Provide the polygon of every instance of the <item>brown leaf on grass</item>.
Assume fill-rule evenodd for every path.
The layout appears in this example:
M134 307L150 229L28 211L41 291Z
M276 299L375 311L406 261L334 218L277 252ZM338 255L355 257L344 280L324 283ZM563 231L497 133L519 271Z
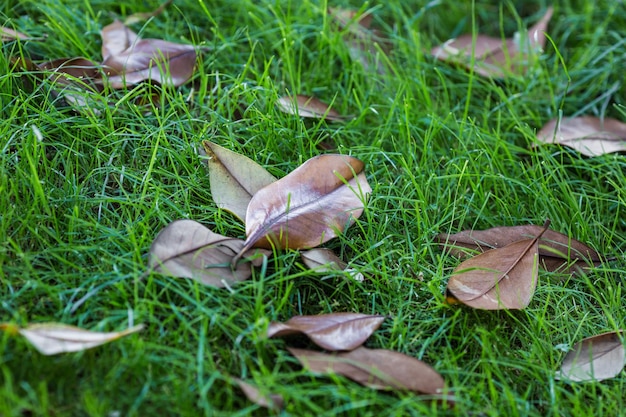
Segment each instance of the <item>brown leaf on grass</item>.
M106 27L101 31L102 41L103 69L106 75L105 81L111 88L118 89L147 80L152 80L166 86L179 86L183 84L192 76L196 61L196 48L192 45L179 44L157 39L142 39L120 21L116 21Z
M540 142L548 144L557 144L570 147L576 150L582 154L591 157L616 152L626 152L626 124L615 119L609 118L600 119L595 117L585 116L573 118L555 119L548 122L537 134L537 138Z
M341 115L327 104L316 98L303 95L297 95L293 97L288 96L280 97L276 104L279 110L285 113L297 116L309 118L326 119L332 121L344 121L344 116Z
M281 411L284 407L284 400L282 396L278 394L267 394L263 392L258 388L238 378L232 378L250 401L262 407L275 411Z
M538 275L537 261L538 257L538 240L550 224L547 220L542 232L533 238L520 240L500 248L490 250L467 260L460 264L454 271L448 283L448 291L461 302L474 308L493 310L500 309L523 309L529 304L536 287Z
M436 240L444 250L454 256L465 257L468 253L477 251L482 252L496 248L500 248L520 240L532 238L542 233L543 227L536 225L521 225L523 226L496 227L485 230L468 230L453 234L438 234ZM539 264L549 271L556 271L566 268L572 273L602 263L602 258L599 253L586 245L561 233L551 230L545 230L539 240Z
M149 269L146 273L156 272L170 276L194 279L204 284L216 287L225 287L231 284L248 279L251 275L253 266L259 266L266 251L258 250L246 251L243 257L250 262L239 262L235 268L231 268L231 263L236 254L240 253L244 244L243 240L223 236L213 232L204 226L192 220L176 220L159 232L151 246L150 251Z
M138 325L119 332L108 332L108 333L89 331L81 328L60 323L52 323L32 324L24 328L20 328L11 324L0 324L0 329L14 333L18 333L24 337L43 355L53 355L61 353L82 351L88 349L113 341L130 334L135 333L143 329L143 325Z
M364 163L351 156L327 154L311 158L298 168L283 178L259 190L252 198L249 204L246 216L246 241L242 251L246 251L253 247L270 248L274 245L281 248L301 249L315 247L335 237L351 224L362 213L366 196L371 190L363 171Z
M264 187L276 181L274 177L261 166L249 158L208 141L203 141L200 152L207 156L206 162L208 166L211 194L217 206L231 212L243 222L245 221L248 205L254 194Z
M567 380L576 382L585 381L599 381L617 376L622 370L626 364L626 353L622 339L626 332L622 330L617 332L610 332L587 338L578 343L568 352L563 361L560 371L555 377L557 379Z
M129 25L144 21L157 16L161 14L174 0L168 0L158 7L158 8L151 12L140 12L132 14L128 16L124 19L124 25Z
M348 352L329 354L308 350L288 348L289 352L296 357L303 366L312 372L325 374L332 373L345 376L365 386L376 389L389 390L406 390L426 394L440 394L444 387L444 380L433 368L421 361L395 351L380 349L368 349L364 347L360 347Z
M31 37L27 35L10 28L2 26L0 26L0 42L8 42L16 40L27 41L41 41L46 39L46 36L40 37Z
M474 71L483 76L501 78L511 74L524 74L529 66L531 59L544 48L546 40L545 32L553 13L553 8L549 7L542 18L524 34L517 33L513 38L507 39L495 38L479 34L475 36L470 34L464 35L447 41L443 44L432 49L431 53L435 58L448 62L456 63L471 69L473 55Z
M381 324L385 320L385 316L354 313L333 313L328 314L293 317L285 323L275 322L270 323L267 332L267 338L303 334L307 335L314 343L323 348L330 351L343 350L352 350L362 345Z
M352 279L361 282L363 282L365 278L362 273L359 272L355 269L351 268L332 251L326 248L316 248L301 252L301 258L306 266L316 272L321 273L327 273L335 271L342 271L348 273Z

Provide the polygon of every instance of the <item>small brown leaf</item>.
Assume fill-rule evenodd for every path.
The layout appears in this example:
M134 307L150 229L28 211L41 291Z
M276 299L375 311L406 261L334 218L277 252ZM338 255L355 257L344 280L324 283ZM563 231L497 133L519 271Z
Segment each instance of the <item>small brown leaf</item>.
M468 34L449 40L442 45L432 49L431 53L434 57L443 61L457 63L469 68L472 63L472 56L474 56L474 71L482 76L502 78L510 74L524 74L529 66L529 59L545 46L546 38L545 32L553 13L553 8L549 7L543 17L523 35L516 34L514 38L504 40L483 35L475 35Z
M334 313L328 314L293 317L285 323L275 322L270 323L267 332L267 338L304 333L317 345L327 350L352 350L363 344L375 330L379 328L385 318L384 316L355 313Z
M174 0L168 0L161 4L158 8L151 12L141 12L132 14L124 19L124 25L129 25L145 21L149 19L157 16L161 14Z
M262 188L276 181L274 177L261 166L245 156L234 152L208 141L203 141L201 152L207 156L206 160L208 167L210 179L211 194L217 206L231 212L243 222L245 222L247 207L253 195Z
M301 252L301 257L305 265L316 272L321 273L327 273L335 271L340 271L347 272L355 281L362 282L365 280L364 275L355 269L351 268L333 252L329 249L325 248L316 248Z
M249 278L252 272L252 266L258 266L262 261L261 255L266 255L266 251L247 251L244 256L252 262L241 262L233 269L231 263L234 256L241 251L244 242L240 239L231 238L217 234L197 222L190 220L178 220L171 223L158 233L149 251L150 257L148 273L155 272L170 276L194 279L204 284L216 287L224 287L239 281L243 281Z
M107 333L99 332L95 332L60 323L44 323L40 324L32 324L24 328L16 330L24 337L43 355L53 355L61 353L82 351L88 349L113 341L122 337L139 331L143 329L143 325L138 325L119 332L113 332ZM4 328L10 328L10 326L1 326Z
M310 118L325 119L333 121L343 121L345 118L327 104L316 98L302 95L297 95L293 97L286 96L279 98L276 104L279 109L280 110L285 113L297 116Z
M238 385L250 401L262 407L275 411L280 411L284 406L284 400L282 396L278 394L266 394L262 392L256 387L238 378L232 378Z
M0 26L0 41L4 42L13 41L18 39L23 40L27 40L31 39L29 36L19 32L7 27Z
M550 144L560 144L574 149L586 156L592 157L615 152L626 152L626 124L611 118L600 119L595 117L585 116L573 118L554 119L547 123L537 134L537 138L540 142Z
M542 232L531 239L524 239L500 248L490 250L467 260L457 267L449 280L447 288L458 300L467 305L476 308L493 310L498 309L523 309L529 304L536 287L538 275L537 267L538 251L538 239L548 226L550 221L546 221Z
M364 347L360 347L348 352L329 354L302 349L288 348L289 352L296 357L304 367L315 373L334 373L345 376L365 386L376 389L391 390L391 389L404 390L427 394L440 394L444 387L444 379L432 368L423 362L395 351L380 349L368 349Z
M312 158L283 178L259 190L251 199L246 213L246 241L242 250L246 251L253 247L270 248L275 245L281 248L301 249L317 246L335 237L351 224L363 212L363 201L371 190L363 171L365 165L359 160L349 156L333 154L327 154Z
M622 370L626 364L626 353L622 339L626 332L622 330L615 332L610 332L587 338L578 343L568 352L563 361L560 371L554 378L558 379L568 380L577 382L584 381L599 381L617 376Z

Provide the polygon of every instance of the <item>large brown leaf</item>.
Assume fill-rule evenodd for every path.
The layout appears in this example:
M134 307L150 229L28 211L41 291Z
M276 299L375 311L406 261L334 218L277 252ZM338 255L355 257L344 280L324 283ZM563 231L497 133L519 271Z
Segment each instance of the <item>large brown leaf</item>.
M155 272L170 276L194 279L204 284L216 287L224 287L236 282L248 279L251 275L253 266L259 266L265 251L249 251L243 256L252 262L239 262L235 269L230 266L235 255L242 251L243 240L223 236L213 232L204 226L192 220L178 220L171 223L159 233L152 244L149 252L150 256L149 269L146 273Z
M292 348L288 348L291 354L295 356L304 367L315 373L334 373L345 376L365 386L377 389L391 390L391 389L412 391L427 394L440 394L444 387L444 380L433 368L423 362L395 351L380 349L368 349L364 347L360 347L348 352L328 354L314 351Z
M299 249L315 247L335 237L361 215L365 198L371 190L363 171L365 165L359 160L349 156L332 154L314 157L283 178L259 190L250 201L246 216L246 233L247 237L243 252L253 247L270 248L274 245L283 248Z
M196 48L192 45L179 44L157 39L142 39L119 20L103 28L101 33L102 41L103 68L107 77L106 82L113 88L123 88L147 80L152 80L164 85L181 86L192 76L196 61Z
M626 124L615 119L609 118L600 119L595 117L585 116L573 118L555 119L548 122L537 134L537 139L541 142L549 144L557 144L567 146L576 150L582 154L590 157L602 155L607 153L622 152L626 152Z
M576 344L570 352L568 352L563 361L559 374L556 375L556 379L560 379L574 381L599 381L617 376L622 370L626 363L626 353L622 339L623 339L626 332L622 330L617 332L610 332L587 338Z
M543 227L536 225L520 225L522 226L496 227L485 230L468 230L453 234L438 234L436 240L447 252L453 255L462 257L467 256L468 252L476 251L483 252L490 249L500 248L520 240L532 238L542 233ZM567 267L570 272L575 272L585 267L599 265L602 261L602 257L597 251L578 241L556 231L546 230L539 240L539 251L540 263L547 271L556 271Z
M344 117L327 104L316 98L303 95L297 95L293 97L286 96L280 97L276 104L279 109L280 110L285 113L297 116L310 118L325 119L332 121L343 121Z
M285 323L275 322L270 323L267 332L267 338L299 334L305 334L317 345L327 350L352 350L362 345L381 324L385 320L385 316L356 313L335 313L329 314L293 317Z
M526 72L531 58L545 46L546 38L545 32L553 13L553 8L549 7L542 18L524 34L516 34L514 38L506 39L495 38L479 34L475 36L468 34L447 41L443 44L432 49L431 53L438 59L459 64L469 68L472 64L472 55L474 59L474 71L483 76L501 78L511 74L522 74Z
M538 259L538 239L547 228L550 223L547 221L541 233L531 239L523 239L500 248L490 250L465 261L456 268L448 283L448 291L461 302L474 308L493 310L498 309L522 309L528 305L536 287L538 275L537 263Z
M252 160L242 155L229 150L209 141L203 141L201 151L206 155L210 179L211 194L217 206L231 212L243 222L245 222L247 207L253 195L262 188L276 181L274 177L261 166Z

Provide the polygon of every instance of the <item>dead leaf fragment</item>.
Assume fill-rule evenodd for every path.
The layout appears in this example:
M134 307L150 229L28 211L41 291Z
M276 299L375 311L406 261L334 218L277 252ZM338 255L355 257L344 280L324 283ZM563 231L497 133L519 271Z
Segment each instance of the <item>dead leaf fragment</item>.
M258 266L262 261L262 257L266 252L257 250L249 251L243 256L251 262L239 262L235 268L231 268L231 261L236 254L240 253L244 242L240 239L231 238L217 234L199 223L191 220L178 220L171 223L160 231L152 244L149 252L150 256L148 273L155 272L170 276L194 279L204 284L216 287L224 287L239 281L244 281L252 275L252 266Z
M305 334L316 344L324 349L333 351L340 350L352 350L362 345L381 324L385 320L385 316L356 313L335 313L329 314L302 316L294 316L285 323L275 322L270 323L267 332L267 338L300 334Z
M203 141L201 152L205 154L209 172L211 195L217 206L231 212L243 222L245 222L247 207L253 195L262 188L276 181L276 178L251 159L209 141Z
M18 40L29 40L30 38L29 36L7 27L0 26L0 40L3 42Z
M298 168L283 178L259 190L251 199L246 213L246 240L243 252L253 247L270 248L274 245L281 248L301 249L315 247L335 237L350 225L362 213L366 196L371 190L363 171L364 163L351 156L327 154L311 158Z
M323 119L334 121L343 121L344 117L327 104L316 98L303 95L297 95L293 97L286 96L280 97L276 104L279 110L285 113L301 117Z
M81 328L60 323L44 323L40 324L33 324L18 330L19 334L23 335L42 355L53 355L61 353L83 351L115 340L130 334L135 333L143 329L143 325L134 326L123 331L105 333L86 330Z
M548 144L558 144L572 148L584 155L590 157L616 152L626 152L626 124L611 118L606 118L602 119L588 116L574 118L554 119L550 121L537 132L537 138L540 142Z
M161 4L158 8L151 12L140 12L132 14L124 19L124 25L129 25L144 21L157 16L161 14L174 0L168 0Z
M250 401L262 407L270 409L270 410L279 411L284 408L284 400L282 396L278 394L268 394L264 393L258 388L238 378L232 378L234 380Z
M348 268L348 265L342 260L332 251L326 248L315 248L301 252L301 257L305 265L312 270L319 273L327 273L335 271L342 271L348 273L352 279L359 282L363 282L365 279L364 275L360 272L353 268Z
M368 349L364 347L360 347L348 352L328 354L309 350L288 348L289 352L296 357L303 366L312 372L325 374L332 373L345 376L367 387L384 390L406 390L426 394L440 394L444 388L444 380L433 368L421 361L395 351L380 349Z
M529 66L530 59L543 50L546 42L546 30L553 13L553 8L549 7L543 17L524 34L517 33L512 39L501 39L479 34L475 35L467 34L447 41L443 44L432 49L431 54L437 59L448 62L456 63L470 69L472 64L472 57L475 72L483 76L501 78L511 74L524 74Z
M587 381L599 381L617 376L622 370L626 364L626 353L622 339L626 331L621 330L617 332L610 332L590 337L583 340L575 345L570 352L568 352L563 361L560 371L555 377L557 379L567 380L576 382Z

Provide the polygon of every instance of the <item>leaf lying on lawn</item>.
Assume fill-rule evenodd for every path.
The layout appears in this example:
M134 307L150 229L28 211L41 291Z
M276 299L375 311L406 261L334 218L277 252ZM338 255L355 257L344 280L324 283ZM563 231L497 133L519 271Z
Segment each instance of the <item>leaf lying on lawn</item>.
M433 368L423 362L395 351L380 349L368 349L364 347L360 347L348 352L329 354L308 350L288 348L289 352L296 357L304 367L315 373L334 373L345 376L363 385L371 388L389 390L394 389L411 391L426 394L440 394L444 387L444 380Z
M278 394L266 394L262 392L256 387L238 378L232 378L250 401L262 407L270 409L270 410L279 411L284 408L284 400L282 396Z
M327 350L352 350L362 345L381 324L385 320L385 316L354 313L334 313L328 314L293 317L285 323L275 322L270 323L267 332L267 338L300 334L305 334L317 345Z
M622 370L626 363L626 353L622 339L626 332L622 330L617 332L610 332L587 338L578 343L568 352L563 361L560 371L554 378L558 379L568 380L577 382L584 381L599 381L617 376Z
M288 96L284 96L279 99L276 104L279 110L285 113L297 116L309 118L325 119L333 121L343 121L345 118L327 104L316 98L303 95L297 95L292 97Z
M546 37L545 32L553 13L553 8L549 7L543 17L522 36L518 32L514 38L506 39L495 38L480 34L476 35L467 34L447 41L443 44L432 49L431 54L436 58L441 60L460 64L468 68L472 65L472 54L474 58L474 71L482 76L502 78L510 74L524 74L528 66L530 58L545 47Z
M276 181L274 177L261 166L249 158L208 141L203 141L201 152L205 154L209 172L211 194L217 206L231 212L243 222L245 222L247 207L253 195L262 188Z
M436 240L447 252L455 256L463 257L468 255L467 250L483 252L490 249L500 248L520 240L534 237L542 233L543 227L536 225L521 225L523 226L496 227L485 230L468 230L453 234L438 234ZM539 238L539 257L540 263L547 271L556 271L566 267L571 272L576 272L582 268L600 264L603 260L599 253L586 245L561 233L547 229Z
M311 158L298 168L283 178L259 190L251 199L246 213L246 241L242 251L246 251L253 247L270 248L275 245L281 248L301 249L317 246L335 237L351 224L363 212L363 201L371 190L363 171L365 165L359 160L349 156L333 154L327 154Z
M19 333L24 337L43 355L53 355L61 353L82 351L88 349L113 341L122 337L139 331L143 329L143 325L138 325L119 332L111 332L107 333L91 331L60 323L52 323L32 324L24 328L16 328L18 327L7 323L0 325L2 329L15 333Z
M29 36L19 32L7 27L0 26L0 41L5 42L17 40L31 40L34 39Z
M448 283L448 291L461 302L474 308L494 310L499 309L523 309L529 304L536 287L538 275L537 261L538 255L538 240L548 227L550 221L546 221L543 230L531 239L523 239L500 248L490 250L467 260L460 264L454 271Z
M149 252L150 256L149 269L146 273L155 272L170 276L194 279L204 284L216 287L224 287L236 282L248 279L252 273L252 266L259 266L262 262L262 255L266 255L267 251L259 250L246 251L244 257L251 262L239 262L235 269L230 266L235 255L241 252L244 242L240 239L226 237L213 232L204 226L192 220L178 220L171 223L160 231L152 244Z
M181 86L192 76L196 61L196 48L192 45L179 44L157 39L143 39L118 20L103 28L101 33L102 41L103 68L107 77L106 82L111 88L118 89L147 80L152 80L164 85Z
M626 151L626 124L615 119L609 118L600 119L595 117L585 116L573 118L555 119L548 122L537 134L537 138L540 142L550 144L560 144L574 149L586 156L592 157L615 152L622 152Z
M348 273L352 279L359 282L363 282L365 278L362 273L352 268L348 268L348 265L329 249L325 248L316 248L301 252L301 257L305 265L312 270L319 273L326 273L336 271L342 271Z

